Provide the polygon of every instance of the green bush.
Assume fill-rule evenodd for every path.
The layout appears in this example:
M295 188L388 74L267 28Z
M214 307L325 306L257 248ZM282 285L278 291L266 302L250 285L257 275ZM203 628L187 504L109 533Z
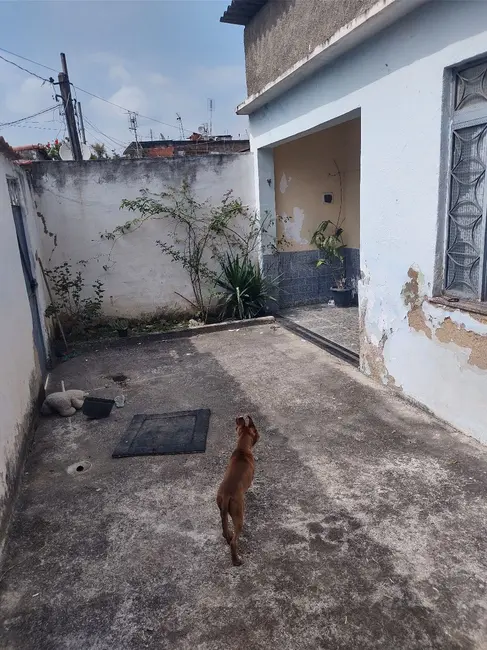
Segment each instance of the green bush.
M219 294L222 299L222 309L221 314L222 318L247 319L257 317L264 312L267 302L275 299L272 295L275 284L264 277L258 265L245 256L227 254L225 259L221 261L222 274L216 281L217 288L224 290Z

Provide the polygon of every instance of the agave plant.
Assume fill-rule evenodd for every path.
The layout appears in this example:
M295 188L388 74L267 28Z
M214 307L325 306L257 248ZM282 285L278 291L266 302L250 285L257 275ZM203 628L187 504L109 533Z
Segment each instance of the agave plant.
M257 317L264 311L266 304L269 300L276 300L272 295L275 284L264 277L258 265L245 256L227 254L221 264L222 274L216 281L216 286L222 290L222 309L221 316L242 320Z

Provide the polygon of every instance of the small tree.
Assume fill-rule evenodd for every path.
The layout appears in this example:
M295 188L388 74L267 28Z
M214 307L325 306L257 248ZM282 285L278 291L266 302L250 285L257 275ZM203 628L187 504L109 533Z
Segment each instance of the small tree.
M144 188L137 199L123 199L121 207L140 214L134 219L129 221L109 232L102 233L100 237L113 241L112 249L119 238L138 229L148 220L161 219L169 220L173 227L169 241L156 240L162 252L168 255L188 272L193 291L193 301L181 296L193 305L203 317L206 317L211 296L221 274L221 262L227 259L227 254L250 258L260 242L261 237L274 223L270 215L265 215L262 221L257 213L251 210L229 191L224 194L219 204L212 206L209 201L197 201L188 182L184 180L179 188L170 188L165 192L155 195ZM245 224L245 231L238 228L237 220Z
M94 143L91 147L93 151L90 157L90 160L106 160L110 158L103 143Z
M91 285L92 295L84 298L85 281L80 269L75 270L70 262L65 262L45 272L49 280L53 294L53 300L44 313L48 317L56 315L61 322L75 331L80 331L89 326L100 317L104 291L103 284L99 279ZM82 261L77 264L86 267L86 262Z

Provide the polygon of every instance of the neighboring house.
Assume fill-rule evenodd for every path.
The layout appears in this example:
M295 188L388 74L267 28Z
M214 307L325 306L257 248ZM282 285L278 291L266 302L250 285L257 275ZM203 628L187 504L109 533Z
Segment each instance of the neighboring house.
M131 157L137 157L137 150L142 150L142 155L150 157L164 157L204 155L213 154L243 153L250 151L249 140L235 140L230 136L215 136L210 139L205 139L199 134L194 134L187 140L171 140L143 141L138 143L138 148L135 142L130 143L123 153L124 156Z
M487 394L487 181L487 2L415 0L233 0L221 21L245 26L244 34L248 96L236 112L249 116L250 140L255 166L255 186L258 208L286 217L266 244L274 244L284 233L291 244L277 255L277 268L288 304L326 300L327 292L313 263L319 255L309 243L314 230L322 220L344 218L347 277L359 276L360 344L361 367L365 373L415 399L452 424L487 442L485 398ZM275 259L264 250L264 268L276 267ZM333 195L330 203L325 202L324 194Z
M25 145L13 147L12 146L12 150L18 155L19 159L16 164L28 164L32 161L50 160L48 152L47 146L43 144L33 144L29 145Z

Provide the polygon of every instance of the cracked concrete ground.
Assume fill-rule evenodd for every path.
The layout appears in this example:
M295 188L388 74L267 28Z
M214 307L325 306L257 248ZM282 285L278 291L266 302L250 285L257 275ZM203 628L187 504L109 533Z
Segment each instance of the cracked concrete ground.
M286 331L268 325L184 339L89 352L58 367L53 376L53 390L63 378L67 387L85 388L97 395L117 395L121 389L109 376L126 374L126 407L114 410L109 420L88 422L80 412L71 419L47 418L39 426L11 528L2 571L0 647L5 650L154 649L243 650L388 649L487 649L487 450L368 381L351 367ZM112 450L135 413L210 407L212 413L206 454L111 460ZM241 548L244 565L234 569L221 534L215 494L234 443L234 416L241 413L252 413L262 436L256 451L256 479L247 501L247 514ZM66 473L69 465L85 458L93 465L84 473Z

